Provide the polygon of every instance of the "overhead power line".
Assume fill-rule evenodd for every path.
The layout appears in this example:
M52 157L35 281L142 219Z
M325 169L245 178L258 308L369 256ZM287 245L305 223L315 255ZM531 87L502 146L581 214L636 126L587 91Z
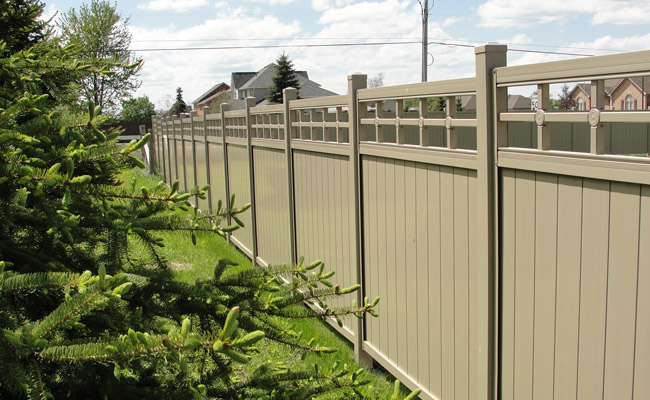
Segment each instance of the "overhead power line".
M274 48L311 48L334 47L352 47L373 46L400 45L421 44L421 41L392 41L394 42L338 43L319 43L315 44L311 43L295 44L261 45L235 46L194 47L160 48L151 48L131 49L132 52L152 52L175 51L196 51L219 50L267 49ZM524 49L510 48L507 50L518 52L575 56L593 56L593 54L533 50ZM468 44L455 42L429 41L428 44L451 47L460 47L473 48L476 46Z
M420 38L414 37L313 37L282 37L270 38L217 38L195 39L152 39L132 40L132 43L152 43L175 42L217 42L240 41L266 41L312 40L316 41L329 40L381 40L404 41L411 41L420 40ZM514 43L502 41L498 41L498 43L516 46L534 47L564 49L577 50L585 50L615 52L626 52L625 50L604 48L570 46L552 45L548 44ZM446 38L431 38L432 41L452 46L461 46L458 42L463 43L468 43L485 44L486 40L456 39L451 40Z

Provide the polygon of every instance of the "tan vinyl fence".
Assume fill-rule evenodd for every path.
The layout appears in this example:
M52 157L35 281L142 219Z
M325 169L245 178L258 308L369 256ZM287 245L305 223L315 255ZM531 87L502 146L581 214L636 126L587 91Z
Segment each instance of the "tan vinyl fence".
M185 188L210 184L208 200L197 203L203 209L216 209L217 200L236 194L236 204L252 202L251 212L244 216L246 227L233 233L230 240L260 265L323 259L342 286L361 282L364 290L356 298L380 296L379 318L347 319L338 331L353 343L357 359L375 360L410 387L422 387L424 399L650 399L650 160L646 157L616 155L648 153L649 111L604 111L604 79L650 75L650 51L523 66L506 67L506 46L490 44L476 48L475 78L366 89L366 75L354 74L348 78L348 95L298 100L294 89L285 90L285 104L259 107L249 100L246 109L154 121L151 148L156 166L168 183L178 179ZM549 112L549 84L591 81L591 102L598 107L586 112ZM513 113L506 108L509 88L536 86L541 110ZM476 112L455 112L455 98L462 95L476 95ZM447 97L447 113L427 111L427 98ZM335 300L334 306L348 304L352 299ZM383 111L390 101L394 111Z

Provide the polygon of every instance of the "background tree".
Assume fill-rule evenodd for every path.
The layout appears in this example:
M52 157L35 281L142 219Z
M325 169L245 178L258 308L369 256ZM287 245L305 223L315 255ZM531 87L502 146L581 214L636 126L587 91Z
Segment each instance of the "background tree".
M39 0L25 0L11 1L5 0L0 3L0 39L5 40L7 52L14 53L32 46L46 38L51 31L48 24L50 22L39 19L46 5Z
M385 73L381 72L376 75L368 78L367 81L367 87L370 88L374 88L383 87L384 85L384 79Z
M287 55L283 53L276 61L275 68L275 74L272 79L272 84L269 88L270 93L267 97L268 101L273 104L278 104L283 102L283 89L290 87L296 88L298 91L298 98L300 98L299 93L299 83L296 72L294 68L293 63L289 60Z
M226 90L219 93L215 99L211 102L210 107L210 113L217 113L221 112L221 105L224 103L231 104L233 99L231 90Z
M124 121L141 122L150 121L152 116L156 115L155 107L154 105L147 96L141 96L134 99L130 99L122 103L122 109L119 114L119 120Z
M142 83L136 79L143 65L142 59L134 56L128 51L131 41L131 37L127 26L130 18L123 18L108 1L98 0L93 0L89 5L83 4L78 11L74 8L63 14L58 24L63 42L67 44L72 44L76 46L77 56L89 64L98 67L91 70L83 76L81 92L84 101L91 101L105 112L115 112L118 104L124 99L128 98ZM128 65L135 65L131 68L123 68Z
M178 87L176 91L176 100L169 111L170 116L171 115L180 115L180 114L188 112L188 107L184 101L182 97L182 91L181 87Z
M563 110L571 110L575 108L576 102L571 98L569 86L565 83L561 88L559 96L559 108Z

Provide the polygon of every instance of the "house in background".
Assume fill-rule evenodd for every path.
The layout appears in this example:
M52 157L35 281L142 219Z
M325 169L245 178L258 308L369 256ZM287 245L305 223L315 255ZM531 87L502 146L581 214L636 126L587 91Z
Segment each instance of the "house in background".
M248 97L254 97L257 105L263 105L267 104L266 96L270 94L269 88L272 84L272 79L275 74L275 64L269 64L257 72L234 72L231 76L231 90L233 99L231 109L243 109L245 106L245 99ZM296 76L299 83L299 94L300 98L307 98L322 97L335 95L337 94L321 87L321 85L309 79L307 71L296 71Z
M650 78L638 77L614 79L605 80L605 109L614 110L644 110L649 108L650 96ZM586 83L579 83L571 90L570 95L571 99L576 103L575 110L580 111L585 111L591 109L590 85Z
M508 95L508 111L530 111L532 103L531 102L531 98L525 96L519 95ZM476 110L476 95L464 95L460 96L463 109L467 111L472 111Z
M230 86L222 81L221 83L215 85L192 102L192 108L197 111L197 115L200 116L203 114L203 107L210 107L215 102L219 103L223 102L223 94L230 90Z

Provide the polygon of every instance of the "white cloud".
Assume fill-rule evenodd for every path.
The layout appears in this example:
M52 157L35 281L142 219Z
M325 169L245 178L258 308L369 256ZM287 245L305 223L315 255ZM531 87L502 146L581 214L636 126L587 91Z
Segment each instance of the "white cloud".
M285 5L296 2L296 0L248 0L250 1L260 3L265 3L269 5Z
M311 2L313 10L320 11L324 11L328 9L337 7L341 7L353 4L355 0L312 0Z
M302 45L298 47L261 49L219 50L137 53L146 59L142 77L143 84L137 95L147 94L154 103L167 94L174 94L176 87L183 87L185 101L190 102L211 86L222 81L230 84L230 73L236 71L256 71L276 59L285 50L297 69L308 71L310 78L319 83L325 88L341 94L347 93L347 75L358 71L372 76L381 72L385 74L384 84L391 85L419 82L421 77L421 44L338 47L310 47L306 44L325 43L375 42L381 40L333 40L327 38L366 38L370 37L391 38L419 38L421 33L420 9L418 3L408 0L379 0L354 3L348 0L333 0L326 3L327 7L320 15L313 35L307 35L298 22L284 22L272 16L261 17L244 7L221 9L219 15L227 13L229 18L213 18L191 28L181 29L170 26L153 30L136 27L131 28L134 40L133 48L158 47L199 47L232 46L230 41L206 42L156 42L146 43L141 40L223 38L267 38L254 41L239 40L235 43L242 46L271 44ZM435 61L427 70L431 81L473 76L475 72L473 48L430 45L429 50ZM430 20L429 37L452 40L439 23ZM274 38L305 37L316 39L273 40ZM368 10L372 10L372 18L367 18Z
M155 11L161 11L170 10L180 12L195 8L207 6L209 1L205 0L194 0L190 1L186 0L151 0L148 2L137 6L138 9L141 9Z
M463 18L453 16L444 20L443 24L441 25L444 27L448 27L458 23L459 22L463 20Z
M640 25L647 24L647 17L650 13L650 3L644 2L589 0L487 0L477 8L476 14L480 19L480 25L487 27L529 27L545 23L556 22L588 21L592 24L623 24Z
M211 86L222 81L230 84L230 73L234 71L255 71L274 60L283 49L269 49L206 50L186 51L135 52L138 56L143 57L145 64L141 76L143 83L137 95L146 94L155 103L166 94L174 94L176 87L182 87L186 102L191 102ZM284 23L271 16L262 17L246 14L244 9L226 9L229 18L209 18L200 24L183 29L171 25L163 28L149 29L137 26L129 26L133 39L132 49L152 48L216 47L233 46L232 42L222 41L193 43L192 39L220 38L244 39L249 38L265 38L269 40L244 41L238 40L235 45L250 46L269 44L274 38L298 35L301 31L300 23L296 22ZM188 42L180 41L167 42L166 39L178 40L178 38L187 38Z
M59 11L56 4L54 3L48 3L45 8L43 12L39 18L40 20L47 21L56 16L58 18ZM55 22L54 19L53 22Z

